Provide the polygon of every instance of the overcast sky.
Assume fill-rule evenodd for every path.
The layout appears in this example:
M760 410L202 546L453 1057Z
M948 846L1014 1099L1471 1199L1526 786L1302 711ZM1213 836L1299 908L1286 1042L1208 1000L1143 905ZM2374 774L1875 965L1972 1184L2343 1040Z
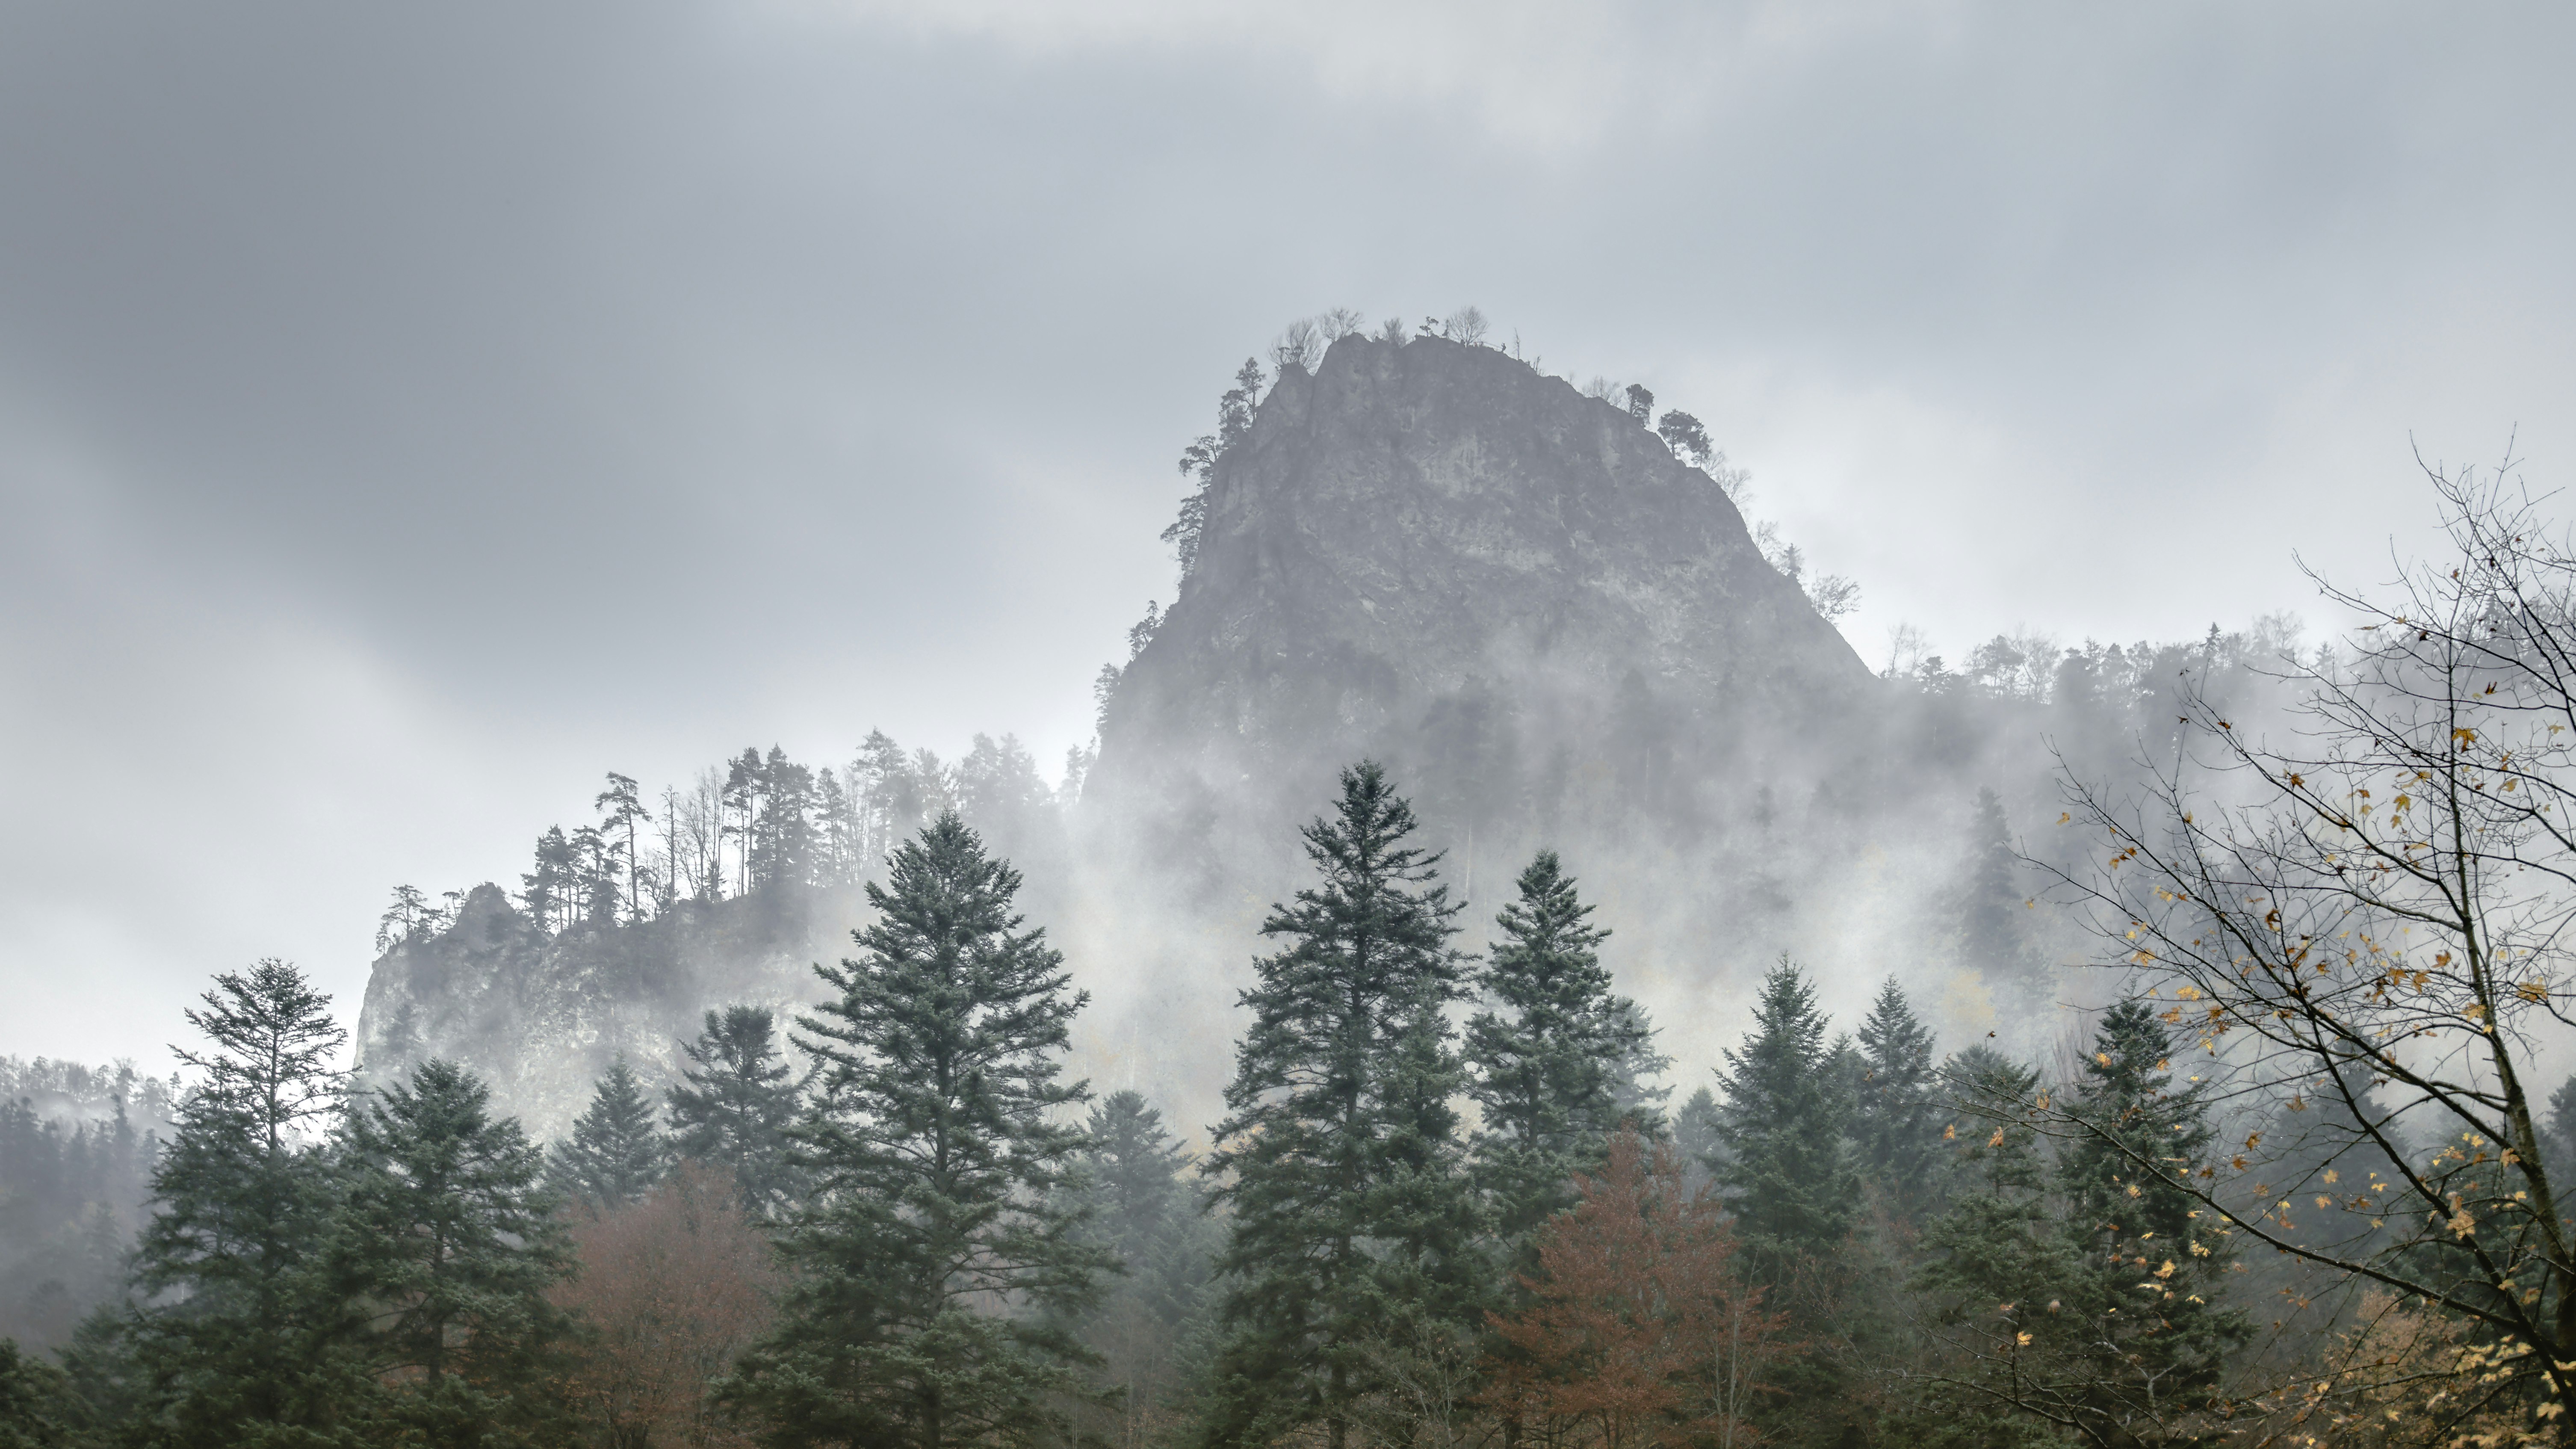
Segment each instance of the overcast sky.
M1150 598L1170 600L1174 460L1239 362L1293 318L1340 304L1411 319L1475 302L1550 371L1645 383L1754 470L1754 511L1866 591L1845 630L1874 662L1906 620L1950 653L2020 624L2072 637L2169 637L2313 603L2289 553L2368 581L2430 516L2410 455L2492 460L2516 429L2535 486L2576 481L2576 116L2566 7L1756 5L977 3L223 4L0 0L0 976L0 1054L161 1059L205 977L271 953L303 963L354 1013L384 895L514 878L537 831L581 816L606 769L660 783L753 742L831 763L873 727L952 754L976 731L1016 731L1050 761L1088 733L1088 681Z

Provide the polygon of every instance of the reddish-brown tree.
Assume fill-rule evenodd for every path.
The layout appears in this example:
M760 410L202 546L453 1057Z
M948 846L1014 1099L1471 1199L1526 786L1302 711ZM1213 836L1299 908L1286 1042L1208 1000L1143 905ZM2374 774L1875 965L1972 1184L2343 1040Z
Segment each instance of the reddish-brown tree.
M768 1243L740 1209L738 1191L729 1175L688 1162L640 1203L608 1214L582 1217L572 1228L581 1271L553 1295L559 1306L581 1313L591 1330L565 1386L577 1412L618 1449L657 1445L721 1446L751 1443L749 1436L708 1405L707 1388L769 1324L774 1276Z
M1748 1416L1768 1365L1786 1353L1785 1315L1763 1311L1760 1290L1743 1285L1729 1269L1736 1246L1719 1203L1706 1189L1689 1190L1669 1148L1658 1144L1651 1157L1634 1131L1623 1131L1612 1143L1606 1171L1598 1180L1577 1177L1581 1203L1542 1228L1538 1234L1539 1274L1525 1281L1534 1302L1516 1317L1493 1316L1493 1327L1519 1353L1497 1366L1487 1400L1552 1442L1586 1441L1608 1449L1712 1442L1727 1449L1759 1442Z

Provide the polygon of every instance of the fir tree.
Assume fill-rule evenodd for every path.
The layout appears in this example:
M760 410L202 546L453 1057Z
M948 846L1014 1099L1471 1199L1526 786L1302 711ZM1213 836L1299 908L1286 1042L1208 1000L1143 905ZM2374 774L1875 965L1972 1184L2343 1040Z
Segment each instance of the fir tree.
M1240 996L1253 1018L1242 1039L1211 1166L1224 1176L1217 1196L1233 1209L1230 1240L1219 1264L1234 1280L1224 1309L1230 1335L1215 1368L1219 1398L1207 1424L1210 1442L1237 1443L1320 1420L1332 1449L1345 1444L1353 1403L1370 1388L1369 1341L1408 1321L1459 1312L1461 1303L1441 1297L1476 1279L1459 1234L1465 1197L1455 1169L1459 1146L1446 1101L1460 1086L1442 1009L1461 994L1459 957L1449 944L1457 909L1437 880L1437 856L1408 843L1416 818L1373 761L1344 771L1336 812L1303 828L1306 853L1322 879L1267 917L1261 932L1287 944L1257 963L1258 982Z
M2037 1385L2046 1405L2091 1369L2083 1360L2087 1320L2067 1310L2082 1268L2050 1201L2051 1169L2040 1151L2036 1120L2044 1110L2036 1073L1980 1046L1953 1058L1943 1072L1951 1101L1949 1174L1956 1187L1946 1211L1926 1228L1921 1244L1925 1259L1911 1286L1930 1300L1939 1332L1962 1360L1952 1372L1968 1388L1964 1393L1934 1392L1925 1418L1974 1422L1982 1433L1952 1437L1963 1445L2019 1442L2022 1434L1989 1405L2029 1398Z
M1518 897L1496 917L1504 937L1492 945L1476 983L1495 1010L1480 1011L1467 1024L1464 1049L1468 1093L1481 1109L1484 1124L1473 1140L1476 1176L1491 1205L1496 1233L1516 1257L1533 1228L1575 1202L1574 1175L1595 1172L1628 1104L1620 1101L1620 1068L1649 1046L1652 1034L1631 1002L1614 994L1597 949L1610 933L1590 923L1593 907L1584 903L1554 852L1542 851L1518 877Z
M1942 1163L1939 1147L1943 1105L1938 1096L1931 1034L1918 1020L1893 977L1883 987L1858 1033L1863 1068L1857 1090L1852 1135L1859 1159L1893 1211L1910 1220L1935 1200Z
M205 1077L179 1108L175 1137L153 1174L151 1212L135 1251L133 1284L149 1306L130 1324L135 1372L146 1388L136 1438L145 1443L197 1444L242 1442L265 1434L328 1433L346 1417L360 1388L340 1351L345 1324L327 1280L316 1272L315 1246L329 1239L338 1205L333 1169L315 1130L338 1103L335 1060L346 1036L328 1015L328 1002L293 967L271 958L242 973L224 973L187 1017L209 1044L178 1055Z
M1722 1111L1710 1087L1702 1086L1695 1090L1675 1116L1673 1129L1676 1154L1693 1191L1711 1182L1716 1171L1725 1161L1721 1119Z
M559 826L551 826L537 841L532 872L524 875L522 901L528 915L539 930L549 933L559 931L569 921L574 906L578 871L574 847Z
M2167 1057L2170 1036L2145 1000L2131 999L2114 1006L2102 1021L2070 1111L2080 1131L2060 1159L2061 1183L2068 1200L2068 1229L2082 1268L2066 1307L2081 1314L2087 1326L2083 1411L2091 1424L2126 1424L2152 1406L2159 1415L2189 1408L2215 1384L2226 1354L2251 1338L2250 1326L2241 1310L2223 1306L2222 1278L2233 1259L2227 1240L2195 1221L2196 1200L2168 1179L2208 1153L2214 1136L2199 1083L2176 1088Z
M542 1186L542 1159L514 1119L493 1119L486 1086L455 1064L433 1059L350 1114L344 1150L351 1179L345 1224L334 1240L333 1267L348 1298L370 1307L362 1342L372 1376L389 1387L381 1413L401 1442L476 1448L521 1441L544 1428L553 1411L543 1391L554 1349L568 1326L546 1293L572 1270L572 1256L556 1198Z
M1843 1140L1850 1113L1845 1082L1838 1079L1813 988L1785 957L1766 977L1755 1008L1755 1025L1741 1052L1728 1050L1719 1077L1726 1098L1716 1128L1723 1159L1714 1176L1734 1213L1757 1273L1776 1280L1800 1262L1820 1262L1836 1252L1854 1225L1859 1181Z
M707 1011L701 1037L681 1047L689 1063L666 1096L674 1149L679 1156L725 1167L735 1175L746 1210L765 1215L781 1210L795 1189L796 1177L788 1162L787 1132L798 1109L797 1092L776 1040L773 1013L768 1009L736 1004L721 1014Z
M71 1443L73 1407L69 1385L58 1368L25 1355L13 1340L0 1337L0 1449L58 1449Z
M2000 1008L2008 1012L2027 1011L2048 1001L2047 970L2029 938L2030 918L2021 859L2013 843L2001 800L1992 788L1980 788L1967 844L1967 870L1956 931L1956 949L1959 963L1986 980Z
M1179 1406L1176 1399L1202 1357L1213 1295L1213 1256L1219 1245L1217 1226L1198 1209L1198 1195L1187 1180L1196 1158L1172 1139L1159 1114L1139 1093L1121 1090L1095 1103L1086 1124L1088 1141L1081 1155L1078 1191L1087 1203L1086 1237L1115 1255L1125 1271L1109 1284L1099 1305L1081 1319L1080 1338L1102 1361L1103 1381L1119 1391L1113 1440L1125 1449L1142 1444Z
M570 1138L553 1144L547 1155L547 1179L554 1192L602 1214L639 1203L668 1170L669 1146L656 1124L653 1105L621 1054L595 1088L593 1100L574 1124Z
M1060 955L1011 908L1021 878L951 812L893 855L888 886L867 886L880 920L856 936L863 956L817 970L840 996L799 1021L822 1068L813 1105L793 1130L800 1162L816 1175L813 1197L791 1220L781 1245L799 1273L775 1330L739 1369L732 1393L767 1415L776 1444L863 1443L937 1449L949 1443L1034 1443L1058 1431L1060 1398L1079 1392L1079 1350L1059 1325L1093 1297L1110 1255L1079 1237L1080 1213L1062 1190L1085 1135L1053 1114L1090 1096L1085 1086L1059 1081L1070 1021L1088 998L1070 990Z

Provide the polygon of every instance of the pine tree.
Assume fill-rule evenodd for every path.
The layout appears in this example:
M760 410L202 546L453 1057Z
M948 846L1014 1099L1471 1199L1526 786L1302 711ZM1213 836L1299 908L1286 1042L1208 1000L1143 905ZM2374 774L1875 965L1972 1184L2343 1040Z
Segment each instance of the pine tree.
M345 1323L327 1279L316 1272L315 1246L331 1237L338 1187L316 1130L338 1103L335 1064L346 1035L328 1015L328 1001L292 966L269 958L245 973L222 974L187 1018L209 1045L177 1054L205 1078L180 1106L174 1139L153 1173L151 1212L136 1249L132 1281L146 1307L129 1325L136 1373L146 1387L136 1437L146 1443L195 1444L244 1442L261 1434L326 1433L347 1416L360 1389L341 1350Z
M1710 1088L1702 1086L1695 1090L1675 1116L1673 1129L1676 1154L1693 1189L1710 1183L1715 1173L1725 1162L1725 1149L1721 1136L1722 1111Z
M893 855L888 886L867 888L880 920L856 936L864 955L817 971L840 995L798 1022L821 1066L814 1103L793 1130L798 1159L816 1175L814 1195L791 1220L781 1245L799 1273L774 1332L744 1361L731 1392L766 1414L775 1444L860 1442L934 1449L956 1442L1036 1443L1060 1427L1059 1399L1079 1393L1079 1350L1059 1325L1093 1297L1110 1255L1079 1237L1080 1213L1062 1190L1085 1135L1053 1114L1090 1097L1086 1086L1059 1081L1070 1021L1088 998L1070 990L1060 955L1011 908L1021 878L951 812Z
M1920 1243L1925 1259L1911 1286L1930 1300L1941 1335L1963 1360L1943 1377L1964 1381L1966 1392L1935 1389L1922 1407L1925 1432L1934 1420L1975 1423L1981 1432L1973 1437L1953 1436L1958 1444L2015 1443L2020 1430L1993 1404L2031 1398L2034 1385L2051 1400L2092 1367L2082 1361L2088 1321L2068 1310L2082 1269L2052 1204L2050 1166L2040 1152L2037 1122L2045 1110L2036 1072L1980 1046L1953 1058L1943 1071L1948 1096L1949 1174L1955 1188L1945 1212L1928 1226Z
M1652 1040L1634 1004L1614 994L1597 949L1610 933L1590 923L1593 907L1584 903L1554 852L1542 851L1518 877L1518 897L1496 917L1504 936L1490 947L1476 984L1495 1007L1469 1019L1464 1047L1468 1094L1482 1110L1483 1126L1474 1139L1476 1178L1490 1200L1496 1234L1517 1259L1532 1229L1574 1203L1573 1176L1596 1171L1623 1114L1619 1070Z
M1454 1165L1460 1149L1445 1101L1461 1084L1441 1013L1461 993L1459 957L1449 944L1457 909L1437 880L1437 856L1408 843L1416 818L1375 762L1344 770L1336 812L1303 828L1306 853L1322 880L1272 911L1260 930L1288 944L1257 963L1258 982L1240 998L1254 1016L1242 1039L1211 1166L1224 1176L1218 1197L1233 1208L1230 1240L1219 1266L1234 1279L1224 1310L1230 1336L1215 1368L1219 1395L1207 1427L1211 1442L1234 1443L1320 1420L1333 1449L1345 1444L1353 1405L1370 1387L1369 1342L1395 1325L1460 1311L1432 1294L1476 1278L1457 1234L1465 1197Z
M522 902L529 917L539 930L549 933L559 931L567 924L576 905L577 865L574 847L559 826L552 826L537 840L532 871L523 876Z
M1844 1082L1837 1079L1814 989L1785 957L1766 977L1755 1007L1755 1025L1741 1052L1727 1050L1719 1081L1726 1097L1716 1127L1724 1160L1714 1175L1737 1219L1756 1273L1775 1282L1801 1262L1821 1262L1836 1252L1855 1224L1859 1179L1843 1140L1850 1114Z
M1218 432L1198 438L1185 448L1178 465L1181 474L1192 481L1191 491L1185 496L1177 520L1161 534L1162 541L1173 545L1184 581L1191 575L1204 526L1217 462L1248 436L1258 408L1264 376L1256 358L1247 358L1234 379L1234 386L1220 397Z
M1079 1337L1102 1362L1102 1381L1119 1391L1111 1438L1122 1449L1139 1449L1178 1409L1177 1397L1201 1359L1213 1301L1213 1257L1220 1244L1217 1226L1198 1209L1198 1194L1187 1180L1196 1158L1173 1140L1158 1112L1137 1092L1121 1090L1095 1103L1086 1125L1088 1141L1081 1155L1078 1191L1089 1206L1084 1235L1120 1260L1125 1271L1109 1284L1099 1305L1080 1320Z
M607 787L593 801L602 816L599 829L603 837L616 843L624 869L624 915L628 921L642 920L645 894L650 884L649 873L643 869L638 826L650 823L652 817L642 805L636 780L612 771L607 776Z
M1863 1069L1856 1096L1852 1133L1858 1158L1894 1213L1913 1220L1935 1201L1943 1164L1940 1151L1943 1104L1938 1095L1932 1033L1919 1022L1893 977L1883 986L1858 1034Z
M1967 844L1967 869L1955 937L1958 961L1986 981L1999 1009L2017 1014L2045 1005L2049 999L2048 972L2031 938L2023 867L1999 797L1992 788L1980 788Z
M547 1182L556 1193L602 1214L636 1204L662 1179L670 1160L669 1145L656 1124L653 1105L621 1053L595 1088L593 1100L574 1124L570 1138L553 1144L547 1154Z
M768 1009L736 1004L721 1014L707 1011L701 1037L681 1047L690 1065L682 1070L682 1083L667 1090L668 1114L676 1155L730 1169L738 1185L747 1211L762 1215L779 1212L794 1192L797 1178L788 1161L788 1131L798 1109L797 1091L776 1040L773 1013Z
M362 1342L372 1377L389 1386L380 1413L401 1442L464 1448L518 1442L543 1429L555 1411L542 1389L567 1324L546 1293L572 1270L572 1257L555 1197L542 1186L542 1159L514 1119L493 1119L486 1086L455 1064L433 1059L349 1114L344 1150L351 1179L343 1228L333 1239L332 1267L345 1294L372 1309Z
M75 1410L70 1387L59 1369L24 1354L14 1340L0 1337L0 1449L59 1449L70 1444Z
M2163 1414L2189 1407L2215 1384L2226 1354L2252 1337L2243 1311L2224 1306L2223 1277L2233 1258L2226 1239L2196 1224L2195 1200L2166 1177L2203 1158L2214 1140L2200 1083L2176 1087L2167 1057L2169 1034L2142 998L2114 1005L2102 1021L2070 1111L2081 1131L2060 1159L2061 1186L2068 1199L2068 1229L2082 1268L2068 1305L2087 1325L2084 1411L2094 1423L2127 1421L2151 1398Z

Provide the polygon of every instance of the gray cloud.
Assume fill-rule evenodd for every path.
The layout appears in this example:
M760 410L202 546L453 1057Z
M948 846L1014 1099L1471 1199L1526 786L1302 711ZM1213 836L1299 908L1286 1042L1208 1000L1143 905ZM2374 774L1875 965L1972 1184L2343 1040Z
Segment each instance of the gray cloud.
M1171 572L1155 538L1179 490L1170 465L1237 361L1290 317L1342 303L1411 317L1474 300L1554 369L1640 381L1707 418L1791 536L1869 590L1849 631L1866 657L1906 618L1954 650L2019 621L2072 633L2172 634L2304 602L2288 549L2362 576L2427 517L2404 448L2487 457L2519 423L2537 483L2569 476L2571 107L2553 69L2572 24L2560 11L2178 7L2131 13L1713 6L1064 6L455 5L399 12L304 5L16 4L0 19L0 706L0 973L20 992L0 1052L146 1052L205 972L274 951L355 996L378 895L398 878L445 886L514 871L527 836L582 809L601 769L668 778L751 740L833 758L873 724L938 748L1014 728L1055 754L1086 732L1088 676Z

